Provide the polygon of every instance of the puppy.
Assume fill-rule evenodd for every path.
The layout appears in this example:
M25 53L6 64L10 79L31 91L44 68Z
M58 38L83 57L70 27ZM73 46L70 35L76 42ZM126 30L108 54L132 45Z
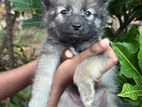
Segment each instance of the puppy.
M47 36L43 45L40 55L39 55L37 68L32 89L32 97L29 104L29 107L46 107L49 99L54 74L58 65L60 64L60 59L62 55L64 50L71 48L73 48L76 52L80 52L92 45L96 40L100 39L103 32L103 28L105 27L107 22L108 14L107 10L106 10L108 2L107 0L42 0L45 9L44 16L44 21L46 25L45 29L47 30ZM106 63L107 57L106 53L103 54L85 59L76 69L74 77L74 81L78 88L80 94L80 98L76 93L77 91L75 85L70 85L63 94L59 102L58 107L91 107L89 106L96 107L116 107L118 104L114 101L117 99L115 87L114 80L113 78L115 74L114 69L110 69L107 73L104 74L102 82L96 85L96 81L101 72L101 71Z

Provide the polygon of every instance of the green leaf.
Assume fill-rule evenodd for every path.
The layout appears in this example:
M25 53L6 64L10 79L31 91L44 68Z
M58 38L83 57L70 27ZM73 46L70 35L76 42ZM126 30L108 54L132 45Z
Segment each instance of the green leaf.
M30 0L9 0L13 3L14 7L13 9L16 11L26 11L31 10L32 6L32 1Z
M31 5L32 4L32 0L8 0L10 1L14 4L18 3L17 4L29 5L30 4Z
M134 1L132 0L112 0L109 5L108 9L111 15L122 15L123 11L123 9L126 5L127 4L131 3L132 2Z
M137 47L134 45L133 44L124 42L125 43L120 43L116 44L126 57L128 62L132 64L133 65L137 68L136 65L138 65L137 61L137 57L138 47ZM130 61L131 62L129 62L129 61Z
M124 84L129 82L123 75L119 74L116 76L116 79L120 86L123 87Z
M137 38L138 38L139 33L138 28L138 27L133 25L132 27L131 25L127 35L126 42L132 43L138 46L138 42L139 43Z
M34 27L41 27L43 26L42 19L43 8L41 4L41 1L39 0L10 0L13 4L15 12L16 11L18 11L23 13L30 12L31 12L32 17L30 17L27 19L22 21L22 26L23 28Z
M140 31L140 36L139 40L140 48L138 55L139 66L142 72L142 31Z
M132 17L136 17L137 20L142 20L142 5L138 5L140 6L136 6L133 10L132 14L131 15Z
M30 0L9 0L13 3L14 7L13 9L16 11L21 11L19 12L23 11L21 12L26 11L34 11L38 10L42 8L40 1L41 0L34 0L36 1Z
M114 32L115 32L113 28L107 27L104 29L104 37L110 37L112 40L114 37Z
M23 28L34 27L42 27L43 25L42 21L41 18L42 20L41 16L34 15L32 18L32 19L23 20L22 25Z
M113 51L114 50L118 58L121 65L121 75L122 73L125 77L130 78L134 78L134 76L138 76L139 78L139 75L142 79L141 73L140 75L138 68L133 64L136 64L135 60L136 61L137 61L134 56L136 55L134 54L138 51L137 50L132 44L128 43L117 43L113 44L112 42Z
M142 87L141 82L142 84L142 79L140 78L135 78L136 84L135 86L134 84L134 86L127 83L125 84L124 85L121 93L118 94L118 96L123 97L127 97L132 99L133 100L137 100L139 96L142 96Z
M136 47L135 46L129 43L112 43L112 47L116 54L119 60L121 66L120 69L120 74L123 75L128 78L132 78L135 82L135 85L131 85L129 81L129 83L125 83L123 86L121 93L118 94L118 96L125 97L127 97L131 99L132 100L137 100L139 96L142 96L142 84L141 86L142 80L142 75L140 73L139 67L135 65L134 61L137 61L137 59L135 59L134 54L135 56L138 50L134 48Z

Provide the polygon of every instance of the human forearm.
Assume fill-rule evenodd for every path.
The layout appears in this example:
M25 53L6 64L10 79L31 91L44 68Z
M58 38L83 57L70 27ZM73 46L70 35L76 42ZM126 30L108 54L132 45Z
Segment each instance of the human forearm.
M62 94L68 85L72 83L72 80L73 76L72 78L74 71L74 70L76 67L80 62L79 58L77 57L73 59L70 59L64 62L64 64L61 64L59 68L57 70L54 76L54 80L52 86L52 88L49 101L48 102L48 107L57 107L57 105ZM63 78L58 78L61 77Z
M13 95L15 94L22 89L26 87L30 84L31 84L31 82L33 75L36 65L37 61L33 61L25 65L15 69L0 73L0 100L4 100L3 99Z
M52 87L52 90L50 98L48 102L48 106L46 107L57 107L57 105L61 96L64 91L64 89L59 87Z

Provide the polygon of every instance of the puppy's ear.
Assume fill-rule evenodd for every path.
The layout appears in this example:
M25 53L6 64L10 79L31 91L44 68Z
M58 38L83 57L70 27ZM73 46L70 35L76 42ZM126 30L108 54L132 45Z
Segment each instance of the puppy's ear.
M48 10L51 6L52 4L52 0L41 0L43 7Z

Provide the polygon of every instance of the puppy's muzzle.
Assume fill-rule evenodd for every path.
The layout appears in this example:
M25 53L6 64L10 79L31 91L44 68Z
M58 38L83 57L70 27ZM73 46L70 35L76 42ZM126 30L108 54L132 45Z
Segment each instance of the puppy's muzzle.
M72 25L72 29L75 31L80 31L82 29L82 25L79 23L73 23Z

